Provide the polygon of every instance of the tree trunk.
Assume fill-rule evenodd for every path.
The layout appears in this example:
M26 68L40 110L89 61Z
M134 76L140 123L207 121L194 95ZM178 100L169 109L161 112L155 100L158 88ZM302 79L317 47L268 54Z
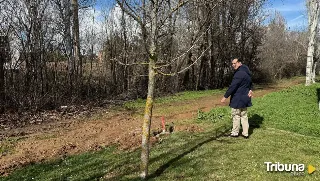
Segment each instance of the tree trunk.
M5 93L4 89L5 91L4 82L4 66L3 68L4 61L4 57L2 52L0 52L0 110L1 108L4 104L5 97Z
M79 26L78 9L79 9L78 0L72 0L71 2L73 13L73 42L74 60L76 65L76 70L79 77L76 78L80 78L79 81L81 81L82 71L82 63L80 55L80 45L79 30Z
M310 1L309 12L309 39L307 55L306 75L306 86L309 86L312 82L313 73L313 69L314 60L313 62L314 49L314 45L316 32L318 23L319 13L319 3L316 1L318 0L312 0Z
M147 98L144 117L143 123L142 138L142 142L141 149L142 147L141 158L141 173L140 175L142 179L145 179L148 175L149 150L150 130L152 114L153 103L154 99L155 81L155 62L156 64L158 54L157 53L157 36L158 38L157 29L157 23L158 19L157 15L158 11L158 0L156 0L152 3L151 18L152 21L151 26L151 34L150 39L151 39L149 51L149 68L148 91Z
M4 76L4 66L3 66L6 61L8 54L8 50L9 46L8 37L6 36L0 36L0 106L3 106L4 105L5 93ZM0 108L2 109L1 107Z
M129 77L129 73L127 63L128 65L128 60L127 56L128 52L127 53L128 49L127 30L126 25L125 13L123 9L122 12L121 22L122 28L122 37L124 42L123 46L124 51L123 52L123 61L125 65L124 64L122 75L123 82L122 83L122 92L124 92L128 93L129 85L128 87Z
M72 95L73 87L73 80L75 65L74 58L71 56L73 55L72 50L73 49L72 45L72 41L71 30L70 31L71 25L71 13L72 15L71 9L71 5L70 0L64 0L64 12L62 12L62 16L64 23L64 41L66 48L66 53L68 58L67 62L68 72L68 77L67 79L69 83L69 94Z
M318 61L315 61L313 66L312 73L312 80L311 78L312 83L315 83L316 71L316 69Z
M154 58L150 57L149 66L149 74L148 87L148 91L146 105L145 110L143 123L142 138L142 144L141 163L141 174L140 176L144 179L148 175L148 171L149 151L150 129L151 124L152 112L154 98L155 80L155 69L154 71L155 62Z

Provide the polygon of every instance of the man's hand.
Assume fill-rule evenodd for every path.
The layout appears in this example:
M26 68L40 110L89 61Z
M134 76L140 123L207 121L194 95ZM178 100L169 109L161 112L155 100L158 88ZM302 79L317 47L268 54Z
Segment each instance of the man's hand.
M223 103L227 100L226 99L224 96L221 100L221 103Z
M253 96L253 91L251 89L248 94L248 95L251 99Z

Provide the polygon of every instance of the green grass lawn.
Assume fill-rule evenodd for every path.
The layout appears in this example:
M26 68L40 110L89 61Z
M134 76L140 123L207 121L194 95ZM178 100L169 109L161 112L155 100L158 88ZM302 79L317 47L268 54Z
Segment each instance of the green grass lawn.
M155 104L159 105L167 103L171 103L179 101L190 100L208 96L212 96L211 95L224 93L226 89L215 89L217 90L212 90L194 91L186 91L174 94L174 95L156 98L155 99ZM136 99L138 100L130 101L126 102L124 106L127 108L144 108L146 100L144 99Z
M231 124L229 107L222 107L214 109L207 113L199 112L198 117L193 120L194 124L203 126L204 132L176 132L164 138L160 144L155 144L151 149L149 173L149 180L320 180L320 112L318 108L318 99L317 90L320 90L320 83L307 87L301 85L292 87L283 91L272 93L260 98L254 98L253 107L249 109L250 133L250 139L222 137L223 133L230 129ZM130 152L120 151L115 147L108 147L100 151L84 153L45 163L34 164L15 171L7 177L0 178L0 180L118 180L139 180L139 174L140 150ZM294 176L288 172L267 172L265 162L279 162L283 164L305 164L306 168L309 164L316 167L317 171L310 175L305 171L303 176Z

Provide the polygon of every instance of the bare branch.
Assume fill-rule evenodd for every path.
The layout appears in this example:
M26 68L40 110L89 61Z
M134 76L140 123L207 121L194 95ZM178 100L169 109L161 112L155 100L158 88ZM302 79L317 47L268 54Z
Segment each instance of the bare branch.
M200 59L204 54L212 45L211 45L207 47L195 61L191 64L178 72L174 73L168 73L160 72L162 71L158 70L158 67L154 67L155 70L156 68L157 73L168 76L174 76L178 74L182 73L187 70L191 68L194 64L198 62L199 59L200 61Z
M202 53L196 60L197 61L195 61L187 67L176 73L179 74L187 70L193 66L204 54L212 45L211 45L206 48L208 49L205 49Z
M161 21L160 19L160 23L159 27L161 27L163 24L164 26L164 24L167 19L173 15L173 13L174 13L189 2L188 0L181 2L178 3L176 7L171 10L171 12Z
M130 6L130 5L127 4L125 0L124 3L125 1L127 8L128 6L128 9L123 6L125 5L118 0L116 0L116 1L122 10L126 13L136 21L142 26L144 26L140 16L139 16L134 12Z
M193 43L192 41L192 45L187 51L175 58L170 61L165 65L160 66L162 67L166 67L171 65L171 62L172 64L175 60L179 59L189 52L192 48L193 49L196 44L200 39L204 34L205 36L205 34L210 28L212 24L212 22L207 29L207 30L202 33Z
M115 61L119 64L125 66L140 65L149 65L149 63L148 62L144 62L132 63L130 64L124 63L120 61L116 58L112 58L114 59L110 59Z
M191 47L185 52L179 56L173 59L166 64L159 67L156 68L158 68L170 66L172 62L173 63L175 60L179 59L189 52L192 48L193 50L193 48L203 35L205 35L205 32L206 34L212 25L212 23L210 23L209 27L193 42L192 43ZM212 11L217 5L216 3L213 8L212 6ZM220 4L221 0L219 2ZM209 20L209 17L208 18Z
M117 63L120 63L118 64L126 66L139 65L149 65L149 63L147 62L136 63L126 64L118 60L117 59Z

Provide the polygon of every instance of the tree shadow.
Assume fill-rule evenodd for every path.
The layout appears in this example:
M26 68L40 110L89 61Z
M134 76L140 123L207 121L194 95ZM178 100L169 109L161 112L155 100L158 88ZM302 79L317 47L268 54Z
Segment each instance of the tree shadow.
M251 135L253 133L254 129L259 128L262 126L264 119L264 118L257 114L253 114L255 115L250 116L248 120L249 122L249 135Z
M225 135L230 129L230 128L226 126L222 126L224 127L221 127L216 130L215 131L215 136L212 136L212 132L210 135L208 139L203 140L192 147L188 149L182 153L171 159L166 163L161 166L155 171L147 177L147 179L151 179L159 176L168 168L176 162L178 161L185 156L190 153L201 147L203 145L219 138ZM153 162L156 160L152 160ZM219 140L222 141L224 140Z

